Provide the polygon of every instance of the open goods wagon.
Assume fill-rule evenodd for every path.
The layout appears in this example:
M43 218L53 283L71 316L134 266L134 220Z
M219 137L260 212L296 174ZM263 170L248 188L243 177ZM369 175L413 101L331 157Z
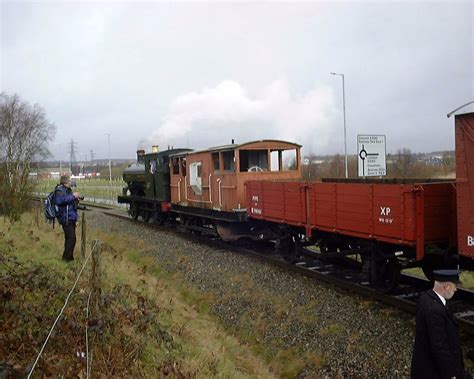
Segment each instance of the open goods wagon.
M326 252L362 253L367 255L369 260L373 251L388 260L406 258L407 262L423 260L426 251L446 249L456 243L456 210L454 182L422 183L394 182L388 185L386 181L371 181L367 183L353 183L348 181L328 182L288 182L254 181L246 184L249 217L279 224L284 240L288 234L294 236L303 235Z

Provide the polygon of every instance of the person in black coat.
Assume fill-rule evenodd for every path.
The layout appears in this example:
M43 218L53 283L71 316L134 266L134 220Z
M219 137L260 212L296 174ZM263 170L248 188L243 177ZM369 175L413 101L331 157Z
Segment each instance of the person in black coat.
M471 376L465 371L460 339L457 323L453 315L446 306L446 300L451 299L456 291L459 280L459 270L438 270L433 272L435 281L433 289L426 292L418 300L416 312L416 329L411 368L411 378L417 379L426 378L470 378Z

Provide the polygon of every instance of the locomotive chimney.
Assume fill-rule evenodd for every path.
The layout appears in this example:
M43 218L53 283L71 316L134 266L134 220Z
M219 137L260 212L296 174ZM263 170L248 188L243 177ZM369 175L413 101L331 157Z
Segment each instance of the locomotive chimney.
M158 153L159 151L159 146L157 145L153 145L152 148L152 153Z
M234 144L234 139L232 139L231 142L231 144Z
M140 149L136 151L137 155L137 162L139 163L144 161L145 150L141 149Z

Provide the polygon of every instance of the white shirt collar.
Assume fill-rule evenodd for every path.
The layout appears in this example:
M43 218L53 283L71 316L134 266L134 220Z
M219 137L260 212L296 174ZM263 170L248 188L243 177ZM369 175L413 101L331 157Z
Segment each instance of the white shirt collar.
M435 291L436 290L433 290L438 297L439 297L442 302L445 307L446 305L446 299Z

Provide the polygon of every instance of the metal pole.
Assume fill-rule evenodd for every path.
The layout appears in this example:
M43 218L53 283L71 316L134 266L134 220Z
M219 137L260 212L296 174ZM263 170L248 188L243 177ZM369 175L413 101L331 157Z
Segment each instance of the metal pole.
M342 81L343 101L343 110L344 130L344 145L345 165L345 177L348 178L348 169L347 148L347 141L346 126L346 122L345 101L345 87L344 74L337 73L331 72L332 75L342 76Z
M345 101L345 89L344 74L341 74L342 78L343 96L343 107L344 127L344 143L345 163L345 177L348 178L348 167L347 148L346 128L346 120Z
M110 135L111 134L107 133L108 139L108 157L109 175L109 180L111 184L112 182L111 165L110 147Z

